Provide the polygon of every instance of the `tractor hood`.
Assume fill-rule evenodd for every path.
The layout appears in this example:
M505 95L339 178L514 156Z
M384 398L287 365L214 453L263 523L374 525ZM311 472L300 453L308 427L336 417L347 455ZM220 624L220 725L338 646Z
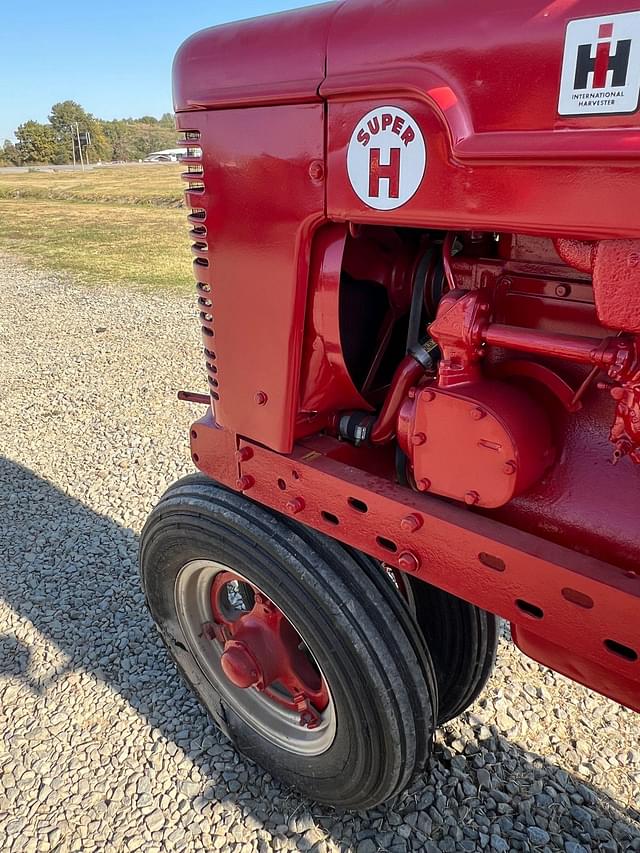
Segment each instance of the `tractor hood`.
M199 32L187 39L178 50L173 66L173 90L175 112L247 105L320 101L318 90L325 76L327 44L330 22L339 4L330 3L209 28Z
M638 0L580 0L522 0L508 4L501 0L485 0L481 5L464 0L344 0L207 29L189 38L179 50L174 63L174 98L176 111L364 97L415 97L430 102L449 126L452 145L460 156L484 156L486 148L495 157L519 147L522 153L542 154L548 141L534 133L563 129L601 129L638 128L638 104L640 92L640 14ZM640 140L635 133L609 139L605 133L590 147L582 137L579 148L583 156L637 156ZM573 156L569 138L564 156Z

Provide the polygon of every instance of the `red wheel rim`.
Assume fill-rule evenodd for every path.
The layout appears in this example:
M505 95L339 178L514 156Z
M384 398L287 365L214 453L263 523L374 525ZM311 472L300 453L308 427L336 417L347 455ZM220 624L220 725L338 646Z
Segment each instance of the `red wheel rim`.
M226 676L238 687L258 689L288 710L299 713L301 724L311 728L318 723L320 713L325 710L329 702L329 691L302 638L284 613L261 591L231 570L217 573L211 585L210 597L215 639L223 648L221 663ZM239 600L243 603L243 608L238 607Z
M251 727L278 747L297 754L310 756L324 753L334 741L337 730L336 710L328 683L311 646L317 646L313 635L309 633L310 644L300 630L307 623L302 615L280 607L257 585L226 564L199 558L186 564L178 571L174 588L175 608L185 645L184 652L193 655L202 673L217 695L211 701L220 701Z

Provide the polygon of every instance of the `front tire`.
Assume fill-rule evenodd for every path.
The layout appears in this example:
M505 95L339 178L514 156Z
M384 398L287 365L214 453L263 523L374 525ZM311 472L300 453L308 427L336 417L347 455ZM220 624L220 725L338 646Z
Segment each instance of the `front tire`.
M198 474L181 480L168 490L148 519L141 538L140 557L142 580L151 614L180 672L213 717L242 753L309 797L341 807L361 809L373 806L400 792L424 765L429 754L437 712L437 683L431 659L419 630L407 608L373 560L360 559L334 541L283 518ZM222 610L217 596L223 583L230 585ZM228 610L231 599L238 605L240 616ZM264 625L277 625L270 635Z
M416 618L424 636L435 666L438 684L439 706L438 726L443 724L463 713L476 699L484 688L494 668L499 634L500 620L494 615L460 598L427 583L411 578L410 583Z

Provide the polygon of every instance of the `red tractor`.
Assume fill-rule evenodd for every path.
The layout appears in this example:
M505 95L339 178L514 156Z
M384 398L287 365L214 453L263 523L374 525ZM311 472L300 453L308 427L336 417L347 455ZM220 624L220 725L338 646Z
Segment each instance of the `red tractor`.
M208 407L191 429L191 457L201 473L173 484L152 513L141 539L142 576L151 612L180 671L212 716L242 752L312 798L350 808L365 808L398 793L428 758L434 727L461 713L477 696L492 669L500 617L510 622L514 641L527 655L635 710L640 708L640 12L626 0L567 3L443 0L346 0L199 32L181 46L174 64L174 108L188 153L185 180L209 393L180 395Z

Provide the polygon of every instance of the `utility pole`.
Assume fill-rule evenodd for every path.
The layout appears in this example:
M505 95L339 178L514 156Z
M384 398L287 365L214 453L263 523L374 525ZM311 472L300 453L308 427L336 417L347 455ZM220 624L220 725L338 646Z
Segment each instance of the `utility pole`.
M75 145L75 141L73 125L70 126L71 133L72 149L73 162L74 170L76 167L76 160Z
M77 139L78 143L79 155L81 166L83 173L85 170L82 149L80 141L79 127L76 121L76 131Z

